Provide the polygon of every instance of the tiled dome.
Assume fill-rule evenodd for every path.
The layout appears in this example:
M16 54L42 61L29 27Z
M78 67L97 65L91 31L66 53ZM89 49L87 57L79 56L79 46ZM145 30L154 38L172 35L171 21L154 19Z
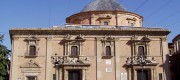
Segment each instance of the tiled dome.
M118 3L114 0L95 0L89 4L83 9L82 10L81 12L94 11L127 11L122 5Z

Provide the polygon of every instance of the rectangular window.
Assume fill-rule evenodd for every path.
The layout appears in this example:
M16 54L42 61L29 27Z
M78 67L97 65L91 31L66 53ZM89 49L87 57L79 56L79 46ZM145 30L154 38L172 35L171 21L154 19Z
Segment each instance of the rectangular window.
M138 55L145 55L145 51L144 46L138 46Z
M76 70L74 71L68 71L68 80L82 80L81 73L81 71L80 70Z
M111 47L110 46L106 46L106 56L111 56Z
M36 46L32 45L34 46L31 45L29 48L29 56L35 56L36 54Z
M134 25L134 23L129 24L133 27Z
M159 73L159 80L163 80L162 77L162 73Z
M76 46L72 46L71 49L71 56L78 56L78 47Z
M27 76L27 80L37 80L37 77L35 76Z
M170 49L169 51L169 55L172 55L172 51Z
M104 22L105 27L106 26L110 24L108 22Z

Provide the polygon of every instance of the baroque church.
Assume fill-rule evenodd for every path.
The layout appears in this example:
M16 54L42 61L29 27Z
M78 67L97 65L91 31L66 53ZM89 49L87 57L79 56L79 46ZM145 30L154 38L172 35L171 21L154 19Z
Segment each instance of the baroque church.
M53 28L15 28L9 30L11 39L12 47L11 65L10 76L10 80L170 80L169 76L168 53L168 42L167 37L170 32L168 29L158 28L151 28L143 27L143 16L129 11L120 4L115 1L117 0L94 0L86 6L78 13L72 15L66 18L66 25L62 27L56 26L51 27Z

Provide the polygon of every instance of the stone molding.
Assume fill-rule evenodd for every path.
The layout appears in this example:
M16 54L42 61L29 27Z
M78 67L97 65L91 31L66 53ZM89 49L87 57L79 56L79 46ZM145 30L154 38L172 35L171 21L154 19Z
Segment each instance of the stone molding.
M161 35L167 35L171 32L170 31L166 29L156 28L133 28L127 27L127 28L119 26L118 28L55 28L57 29L49 28L44 28L38 29L40 28L20 28L12 29L10 30L10 34L11 36L16 35L30 35L28 34L35 35L51 35L49 36L54 35L64 35L68 33L68 34L73 35L80 35L78 34L87 35L102 35L107 34L108 31L108 34L114 35L127 34L125 35L129 34L133 35L134 34L144 34ZM48 41L50 39L49 37Z
M163 41L167 41L167 37L161 37L160 39Z
M26 63L21 65L20 68L41 68L41 67L38 63L33 61L33 60L28 61L30 62L26 62Z

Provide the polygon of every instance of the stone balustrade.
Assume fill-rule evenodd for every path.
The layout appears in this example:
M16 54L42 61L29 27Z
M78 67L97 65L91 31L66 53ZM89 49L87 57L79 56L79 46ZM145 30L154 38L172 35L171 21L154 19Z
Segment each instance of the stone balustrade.
M52 63L58 65L58 66L61 65L83 65L81 66L86 65L90 65L90 62L89 57L83 56L52 56L51 59Z
M128 57L126 61L126 65L157 65L158 64L155 59L154 57L148 56L131 56L133 57Z

